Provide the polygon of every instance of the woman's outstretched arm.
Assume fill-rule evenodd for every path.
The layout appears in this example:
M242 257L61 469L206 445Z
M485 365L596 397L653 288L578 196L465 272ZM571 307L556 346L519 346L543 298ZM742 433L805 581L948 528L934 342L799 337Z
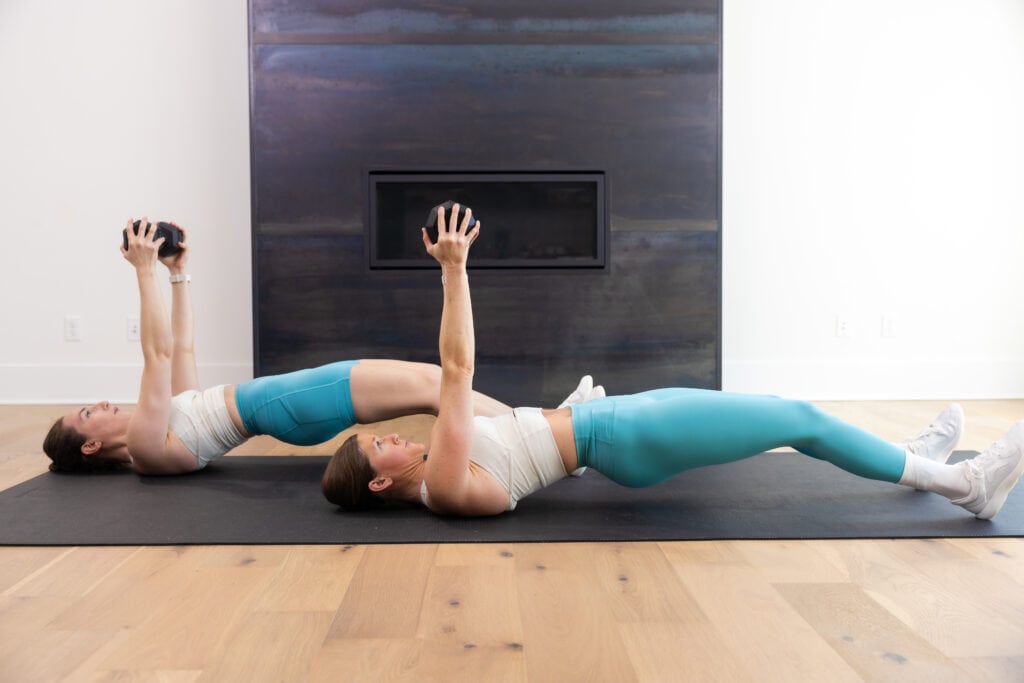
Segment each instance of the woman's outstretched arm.
M441 264L444 299L440 330L439 347L442 372L438 415L431 434L431 455L425 466L425 479L428 491L428 504L434 511L458 514L496 514L507 507L507 494L494 496L491 489L472 485L470 467L473 421L473 381L475 357L475 342L470 292L466 267L469 249L479 234L481 222L469 229L471 212L467 209L460 225L449 225L443 207L438 209L438 240L433 243L424 227L422 236L427 252ZM452 223L460 210L457 203L451 209Z
M157 275L158 250L164 239L153 240L156 226L143 218L136 234L130 220L126 228L128 236L128 248L121 247L123 256L135 267L140 299L140 339L144 361L138 404L128 425L127 446L136 470L145 474L171 474L189 471L195 468L195 458L182 448L168 448L168 427L171 405L173 339L171 327Z
M122 247L122 255L135 267L140 300L140 340L143 356L143 368L138 405L132 416L128 429L128 449L139 466L160 459L167 437L171 392L171 361L173 342L170 324L157 276L157 253L162 240L154 240L156 225L142 218L137 231L133 229L131 220L127 226L128 248Z
M193 312L190 279L187 269L190 252L185 229L173 222L170 224L182 231L182 238L179 242L180 252L159 259L169 270L171 281L171 327L172 337L171 378L171 392L172 396L190 389L199 389L194 342Z

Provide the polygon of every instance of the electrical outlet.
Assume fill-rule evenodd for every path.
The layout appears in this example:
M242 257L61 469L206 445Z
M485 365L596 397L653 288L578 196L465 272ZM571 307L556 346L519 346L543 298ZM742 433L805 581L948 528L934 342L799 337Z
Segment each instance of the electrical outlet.
M887 314L882 316L881 325L881 336L884 338L895 338L897 335L897 321L894 315Z
M847 338L851 337L851 326L850 319L844 315L837 315L835 319L835 336L839 338Z
M140 320L136 317L128 317L126 329L127 331L127 341L140 341Z
M82 324L81 317L76 315L66 315L64 318L64 337L65 341L82 341Z

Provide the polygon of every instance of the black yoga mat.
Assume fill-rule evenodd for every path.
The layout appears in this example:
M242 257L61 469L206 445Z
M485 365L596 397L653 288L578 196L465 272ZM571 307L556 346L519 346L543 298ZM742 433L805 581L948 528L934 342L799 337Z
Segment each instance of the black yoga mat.
M654 487L639 489L622 488L591 469L581 478L569 477L521 501L515 511L491 518L466 519L437 516L415 506L372 513L344 513L320 496L319 480L328 457L226 457L198 473L175 477L146 477L130 473L84 476L44 474L0 493L0 545L341 544L443 542L507 542L946 537L1024 536L1024 490L1014 490L996 519L985 523L939 496L884 483L860 479L823 462L790 452L762 454L748 460L690 471ZM954 455L954 460L969 456L964 452Z

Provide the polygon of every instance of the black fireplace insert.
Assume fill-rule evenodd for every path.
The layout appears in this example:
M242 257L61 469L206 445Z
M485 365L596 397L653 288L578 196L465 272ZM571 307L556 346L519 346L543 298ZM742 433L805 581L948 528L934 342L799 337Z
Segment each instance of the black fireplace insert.
M472 268L604 268L607 263L607 221L605 174L600 172L398 172L375 171L369 174L369 266L374 269L408 269L436 267L436 263L424 252L420 231L431 208L449 199L470 206L482 225L482 236L474 245L468 265Z

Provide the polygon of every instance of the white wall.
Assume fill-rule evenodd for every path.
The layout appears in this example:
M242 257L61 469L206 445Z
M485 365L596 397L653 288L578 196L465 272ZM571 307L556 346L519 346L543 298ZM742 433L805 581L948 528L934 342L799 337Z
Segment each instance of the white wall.
M0 5L0 287L4 331L0 338L0 402L135 401L142 366L138 342L127 342L126 318L139 313L134 273L118 252L121 229L130 215L175 220L189 229L200 375L203 384L240 381L252 376L247 31L246 0L105 0L75 1L1 0ZM64 342L62 321L67 314L82 316L83 342Z
M816 398L1024 397L1024 191L1024 4L1018 0L725 0L724 183L724 388ZM200 373L204 385L250 378L252 350L246 3L242 0L53 0L1 0L0 7L0 274L4 334L0 335L0 402L130 401L136 398L140 366L138 344L125 339L126 318L138 312L134 277L116 250L121 226L130 215L176 220L190 229ZM63 317L82 316L84 341L63 341ZM850 320L850 338L833 335L837 313ZM882 315L894 318L896 337L880 336Z
M1024 397L1024 45L1024 2L1017 0L725 0L724 55L724 385L726 389L818 398ZM835 337L836 315L849 319L850 337ZM896 337L881 336L882 316L892 316Z

